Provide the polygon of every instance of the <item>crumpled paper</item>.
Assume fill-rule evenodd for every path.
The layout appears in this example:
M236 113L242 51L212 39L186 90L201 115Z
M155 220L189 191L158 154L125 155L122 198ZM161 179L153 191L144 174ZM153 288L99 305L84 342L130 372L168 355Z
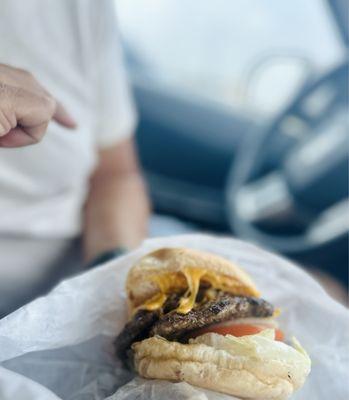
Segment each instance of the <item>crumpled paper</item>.
M311 373L304 387L294 395L293 399L322 400L334 399L343 400L348 399L349 330L348 311L328 296L317 282L296 266L277 256L262 250L250 244L232 239L200 235L187 235L148 240L139 249L78 276L64 281L47 295L28 304L0 321L0 400L19 398L29 400L86 400L146 400L174 399L179 400L226 400L232 397L197 388L183 382L179 383L142 379L123 369L119 361L114 359L112 340L123 327L126 319L124 284L129 267L140 257L151 250L167 246L173 247L182 246L200 249L215 253L234 261L250 273L264 297L283 310L279 320L284 331L290 336L296 336L309 353L313 363Z

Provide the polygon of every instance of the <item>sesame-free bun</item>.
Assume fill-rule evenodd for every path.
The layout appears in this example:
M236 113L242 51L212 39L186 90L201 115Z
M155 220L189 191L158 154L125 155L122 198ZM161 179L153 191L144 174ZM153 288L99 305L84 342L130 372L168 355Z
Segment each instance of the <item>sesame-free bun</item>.
M182 275L183 268L195 268L204 269L211 272L219 278L224 278L225 286L224 290L237 295L256 296L260 296L249 275L236 265L228 260L213 254L186 248L161 248L141 258L130 270L127 278L126 287L130 311L155 295L160 291L159 287L153 279L154 275L161 274L173 274L173 277ZM204 276L201 280L205 280Z
M295 390L302 386L310 370L310 359L297 342L295 348L273 340L273 331L265 331L260 334L238 338L209 333L192 340L189 344L168 341L160 337L153 337L134 343L132 347L135 355L135 367L139 374L145 378L163 379L173 381L184 381L197 386L248 399L281 400L287 399Z

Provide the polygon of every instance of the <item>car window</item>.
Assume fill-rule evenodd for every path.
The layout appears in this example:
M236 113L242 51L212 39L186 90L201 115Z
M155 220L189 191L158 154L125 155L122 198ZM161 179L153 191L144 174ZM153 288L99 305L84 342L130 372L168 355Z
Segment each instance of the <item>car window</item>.
M328 8L323 0L295 0L288 2L277 0L186 0L116 0L122 36L128 52L143 65L147 68L149 76L160 83L196 96L209 99L236 110L270 116L280 109L308 77L325 70L342 59L344 51ZM141 70L137 69L137 74L141 74Z

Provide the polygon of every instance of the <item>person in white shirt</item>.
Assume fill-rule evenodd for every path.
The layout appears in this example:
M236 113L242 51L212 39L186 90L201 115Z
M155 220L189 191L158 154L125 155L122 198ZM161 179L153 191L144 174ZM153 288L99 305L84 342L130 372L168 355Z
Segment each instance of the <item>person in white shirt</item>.
M2 0L0 18L0 63L26 71L49 93L49 116L43 123L33 146L10 148L25 144L21 142L26 132L25 121L14 127L4 123L0 135L0 306L6 310L30 298L21 295L47 279L51 272L64 267L76 238L82 238L83 258L82 264L91 261L104 252L117 248L129 249L137 246L146 234L149 204L143 180L138 165L132 137L136 122L136 115L122 62L122 55L112 0Z

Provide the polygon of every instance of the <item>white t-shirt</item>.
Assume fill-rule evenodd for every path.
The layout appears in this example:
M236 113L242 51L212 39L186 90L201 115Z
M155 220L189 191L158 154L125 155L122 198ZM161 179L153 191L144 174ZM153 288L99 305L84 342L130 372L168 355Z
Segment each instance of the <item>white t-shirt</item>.
M88 189L88 179L96 163L97 150L117 143L131 134L135 126L135 112L125 76L113 4L113 0L1 0L0 11L0 62L22 68L32 72L39 82L61 101L77 122L79 127L73 132L51 121L45 138L37 145L16 149L0 149L0 236L11 234L42 238L68 238L78 235L81 229L81 213Z

